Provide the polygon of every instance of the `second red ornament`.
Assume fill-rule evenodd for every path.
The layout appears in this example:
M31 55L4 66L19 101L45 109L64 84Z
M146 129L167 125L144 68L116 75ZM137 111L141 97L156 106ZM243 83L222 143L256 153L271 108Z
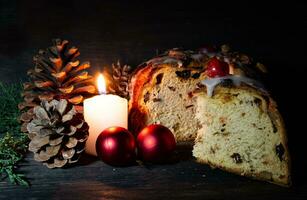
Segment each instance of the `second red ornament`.
M137 138L138 154L141 160L145 161L146 162L164 162L168 160L174 151L176 147L176 144L175 139L172 133L169 129L164 126L156 124L153 124L146 127L139 133Z

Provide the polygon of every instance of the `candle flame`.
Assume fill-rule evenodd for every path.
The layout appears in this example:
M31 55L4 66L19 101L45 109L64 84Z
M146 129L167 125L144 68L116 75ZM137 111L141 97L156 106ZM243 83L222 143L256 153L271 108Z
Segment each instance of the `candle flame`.
M104 78L102 74L99 74L98 78L97 79L98 90L99 94L106 94L106 83Z

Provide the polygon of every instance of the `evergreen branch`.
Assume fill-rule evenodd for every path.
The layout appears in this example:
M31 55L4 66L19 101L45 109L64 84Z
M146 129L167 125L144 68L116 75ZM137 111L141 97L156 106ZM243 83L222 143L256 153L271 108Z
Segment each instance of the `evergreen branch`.
M0 180L8 178L11 183L16 184L27 186L29 185L25 178L23 174L16 172L17 166L20 161L23 160L25 154L27 150L28 140L27 136L20 132L20 125L18 121L18 118L20 114L17 106L21 99L20 93L21 89L21 84L4 84L0 82Z

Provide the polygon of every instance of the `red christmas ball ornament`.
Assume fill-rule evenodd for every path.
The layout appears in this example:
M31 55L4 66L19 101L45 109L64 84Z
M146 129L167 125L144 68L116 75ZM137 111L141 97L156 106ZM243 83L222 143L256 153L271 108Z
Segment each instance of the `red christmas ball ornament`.
M121 127L110 127L101 132L97 139L96 144L96 150L99 157L106 163L111 165L122 166L132 164L135 162L136 156L136 145L134 136L126 129Z
M217 77L225 76L229 74L229 67L228 63L225 62L220 60L215 57L213 57L208 61L207 66L206 72L208 76L212 78Z
M138 134L137 138L138 154L140 158L141 159L146 162L162 162L167 160L175 150L176 146L175 138L170 130L164 126L155 124L153 124L146 127Z

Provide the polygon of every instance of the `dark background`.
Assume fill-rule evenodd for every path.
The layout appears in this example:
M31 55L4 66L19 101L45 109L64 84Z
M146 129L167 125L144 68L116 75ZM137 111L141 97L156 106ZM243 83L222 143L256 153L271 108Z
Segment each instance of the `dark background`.
M40 49L51 45L51 39L56 38L66 39L79 48L81 53L80 60L87 60L91 62L93 72L110 65L118 59L122 62L134 66L155 55L156 50L162 51L174 47L183 47L187 49L194 49L210 44L217 45L228 44L234 49L251 55L254 59L263 63L268 67L270 72L268 84L284 118L288 132L289 142L293 163L294 185L306 185L307 152L305 120L306 100L304 96L306 91L306 35L307 21L305 4L292 1L284 3L279 2L275 4L246 2L240 3L213 1L195 2L191 1L179 2L167 2L147 1L147 4L134 1L65 1L61 0L43 1L33 1L0 0L0 80L6 82L14 82L24 79L26 71L32 64L32 57Z

